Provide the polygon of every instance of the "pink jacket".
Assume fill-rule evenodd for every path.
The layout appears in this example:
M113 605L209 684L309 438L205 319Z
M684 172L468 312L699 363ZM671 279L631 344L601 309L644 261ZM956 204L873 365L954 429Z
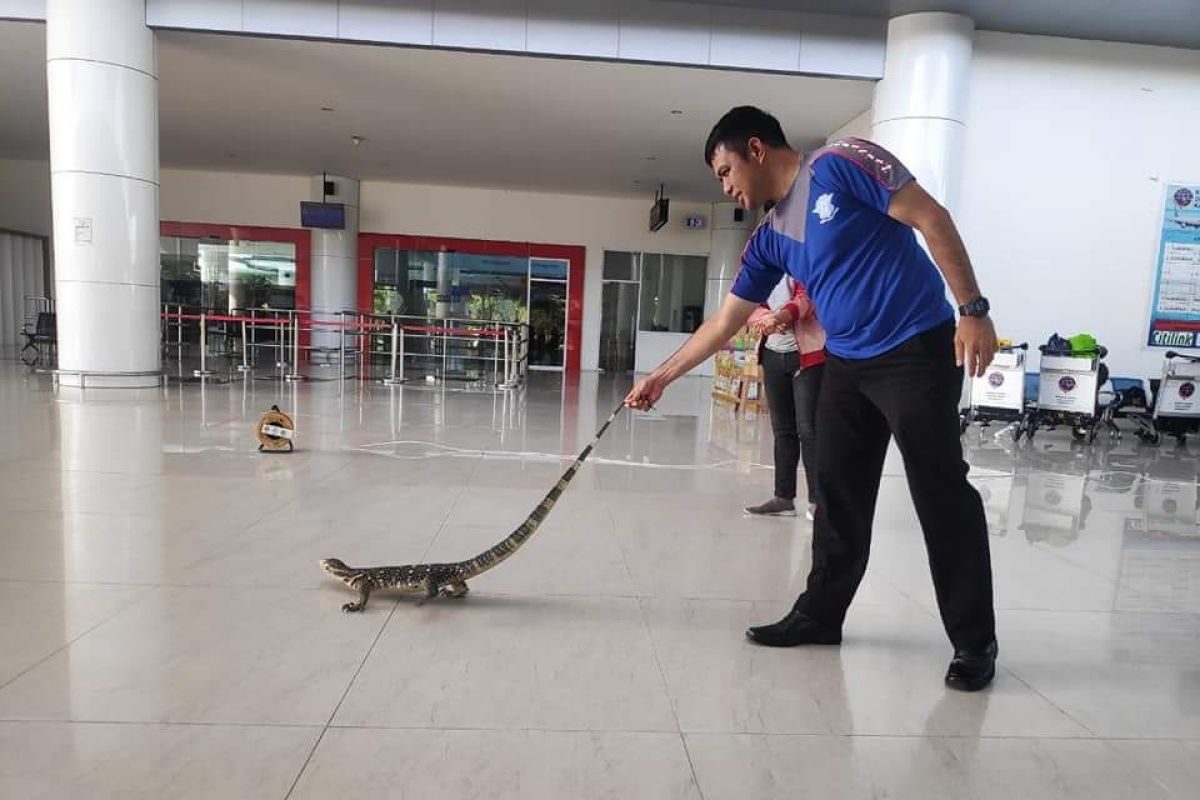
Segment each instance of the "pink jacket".
M793 331L799 347L801 367L808 368L824 363L826 334L818 319L812 302L808 297L803 285L789 277L787 280L793 285L792 297L781 309L787 309L793 317ZM764 303L749 316L748 324L752 325L775 315L765 302ZM762 336L757 347L757 355L760 362L767 337Z

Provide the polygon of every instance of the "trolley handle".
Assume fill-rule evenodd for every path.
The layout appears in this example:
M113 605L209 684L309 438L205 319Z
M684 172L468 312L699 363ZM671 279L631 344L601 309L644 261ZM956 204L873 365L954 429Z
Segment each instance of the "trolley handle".
M1018 345L1012 345L1002 346L998 349L1003 352L1011 352L1019 350L1023 351L1027 351L1029 347L1028 343L1026 342Z
M1175 351L1167 351L1165 355L1166 359L1182 359L1194 363L1200 363L1200 356L1191 356L1193 355L1179 353Z

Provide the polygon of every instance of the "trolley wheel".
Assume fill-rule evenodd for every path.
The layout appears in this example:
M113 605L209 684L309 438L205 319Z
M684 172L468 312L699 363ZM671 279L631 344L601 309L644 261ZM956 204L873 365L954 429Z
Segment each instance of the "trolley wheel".
M1142 430L1138 430L1136 434L1141 442L1154 445L1159 445L1161 441L1161 434L1156 430L1152 431Z
M1071 434L1075 440L1080 441L1085 440L1088 436L1088 430L1082 425L1074 425L1071 430Z

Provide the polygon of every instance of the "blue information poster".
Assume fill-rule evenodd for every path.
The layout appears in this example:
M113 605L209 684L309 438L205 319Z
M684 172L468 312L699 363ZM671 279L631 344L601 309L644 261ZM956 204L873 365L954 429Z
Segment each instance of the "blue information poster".
M1148 345L1156 347L1195 348L1200 330L1200 185L1169 184L1167 188L1162 219L1161 236L1156 265L1156 275Z

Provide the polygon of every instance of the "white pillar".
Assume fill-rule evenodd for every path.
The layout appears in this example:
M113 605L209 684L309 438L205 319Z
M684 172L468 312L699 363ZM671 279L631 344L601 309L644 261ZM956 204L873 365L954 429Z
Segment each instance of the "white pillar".
M445 319L451 316L452 267L451 262L451 253L444 248L437 253L437 262L436 283L437 297L435 309L435 314L438 319Z
M707 320L718 311L729 292L740 268L743 250L756 221L754 212L743 209L738 203L730 202L713 203L710 248L708 260L706 293L704 315Z
M161 366L159 344L160 265L159 260L157 75L154 34L145 25L145 0L47 0L47 67L55 277L60 370L114 373L108 376L88 376L86 386L140 387L158 385ZM78 385L79 378L65 373L61 379L64 385Z
M955 205L960 177L973 47L974 23L970 18L952 13L916 13L895 18L889 22L884 77L875 90L872 139L894 153L909 169L926 190L952 211Z
M311 244L311 309L314 322L339 320L338 311L357 309L357 245L359 226L359 181L346 177L326 175L312 177L311 196L313 200L345 205L345 227L341 230L313 229ZM330 326L318 326L314 331L311 342L315 348L330 348L324 354L326 358L338 358L332 351L339 347L339 331ZM325 181L331 182L335 191L331 194L323 193Z

